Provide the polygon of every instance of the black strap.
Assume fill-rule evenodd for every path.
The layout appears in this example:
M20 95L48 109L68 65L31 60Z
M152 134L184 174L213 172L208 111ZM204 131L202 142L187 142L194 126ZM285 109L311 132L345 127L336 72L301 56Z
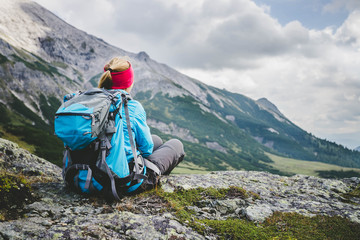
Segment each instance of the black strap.
M116 186L114 178L108 165L106 162L106 149L107 147L105 141L102 141L101 152L102 156L101 157L102 165L104 165L107 173L109 177L111 185L111 190L113 195L116 200L120 200L120 198L116 190ZM107 139L106 136L105 139Z

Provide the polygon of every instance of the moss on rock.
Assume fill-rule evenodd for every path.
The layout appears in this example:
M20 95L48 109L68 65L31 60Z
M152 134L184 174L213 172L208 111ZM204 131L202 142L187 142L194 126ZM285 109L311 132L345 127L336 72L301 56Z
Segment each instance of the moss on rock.
M18 175L14 175L4 171L0 172L0 221L15 219L22 216L23 208L24 204L28 203L34 200L34 196L32 194L30 186L24 177Z
M360 184L357 185L357 186L352 189L348 192L344 194L342 194L340 199L342 202L349 203L355 205L360 205Z
M358 186L348 193L349 196L353 197L360 198L360 183Z

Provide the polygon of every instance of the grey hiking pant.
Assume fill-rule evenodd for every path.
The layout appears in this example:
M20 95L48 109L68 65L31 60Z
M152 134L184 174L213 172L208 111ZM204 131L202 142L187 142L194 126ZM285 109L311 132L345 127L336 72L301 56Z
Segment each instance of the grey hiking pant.
M182 161L185 155L184 148L182 142L177 139L172 139L164 143L160 137L156 135L151 135L154 143L153 153L146 158L154 163L160 170L162 175L169 175L172 170Z

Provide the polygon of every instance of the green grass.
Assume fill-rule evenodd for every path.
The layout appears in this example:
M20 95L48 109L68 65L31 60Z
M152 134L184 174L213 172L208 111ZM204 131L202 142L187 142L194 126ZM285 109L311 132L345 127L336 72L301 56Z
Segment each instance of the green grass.
M350 192L343 194L342 195L346 200L344 202L350 203L352 204L359 205L359 203L354 202L354 199L360 199L360 184L358 184L355 188L350 191Z
M54 117L57 110L61 104L61 102L54 96L48 96L47 98L42 94L40 94L40 108L42 112L44 117L48 120L51 126L53 126L54 122Z
M98 85L98 81L99 83L100 78L103 73L100 73L92 77L89 81L93 87L97 87Z
M356 170L341 170L339 171L335 170L325 171L321 170L319 171L315 171L318 173L319 177L326 178L337 178L337 179L353 177L359 177L360 179L360 171Z
M205 174L211 172L206 169L206 168L199 166L198 166L191 162L182 162L170 173L175 174Z
M58 61L53 61L51 64L56 67L59 67L63 69L67 69L69 67L66 63Z
M19 115L23 116L23 120L24 118L26 119L26 123L29 123L29 121L31 125L33 121L35 126L43 129L49 131L51 130L51 127L47 124L35 113L31 110L19 99L16 96L12 95L12 99L9 102L10 107L15 111L10 112L8 109L8 115L15 115L15 112ZM5 106L1 106L1 108L6 108ZM12 122L12 118L10 116L10 118ZM7 124L6 122L3 123Z
M300 174L314 176L320 176L318 171L327 171L325 172L332 171L347 172L352 171L356 172L360 174L360 169L356 168L350 168L338 166L336 165L319 162L299 160L283 157L268 153L266 153L273 162L274 163L266 163L282 172L293 174Z
M30 144L22 140L21 141L21 137L14 135L5 131L3 127L3 126L0 125L0 137L8 140L18 144L20 148L22 148L28 151L33 154L35 154L36 148L36 146Z

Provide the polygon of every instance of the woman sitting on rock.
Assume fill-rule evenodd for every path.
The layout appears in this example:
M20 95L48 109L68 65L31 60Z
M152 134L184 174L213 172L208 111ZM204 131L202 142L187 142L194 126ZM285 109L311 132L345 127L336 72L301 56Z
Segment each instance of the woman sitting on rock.
M178 139L172 139L164 143L160 137L156 135L151 135L150 130L146 122L146 114L144 109L138 101L131 99L128 103L129 113L130 117L131 129L137 148L137 153L140 154L158 167L162 175L168 175L183 159L185 154L183 145ZM132 67L129 61L121 58L115 57L104 67L104 72L101 77L98 86L100 88L110 89L123 92L129 95L134 85L134 76ZM129 135L126 126L123 133L125 144L125 149L128 162L131 162L134 157L131 148ZM142 184L142 188L146 188L150 185L156 184L157 178L156 174L150 169L146 173L148 179ZM126 118L122 118L125 127L126 125Z

